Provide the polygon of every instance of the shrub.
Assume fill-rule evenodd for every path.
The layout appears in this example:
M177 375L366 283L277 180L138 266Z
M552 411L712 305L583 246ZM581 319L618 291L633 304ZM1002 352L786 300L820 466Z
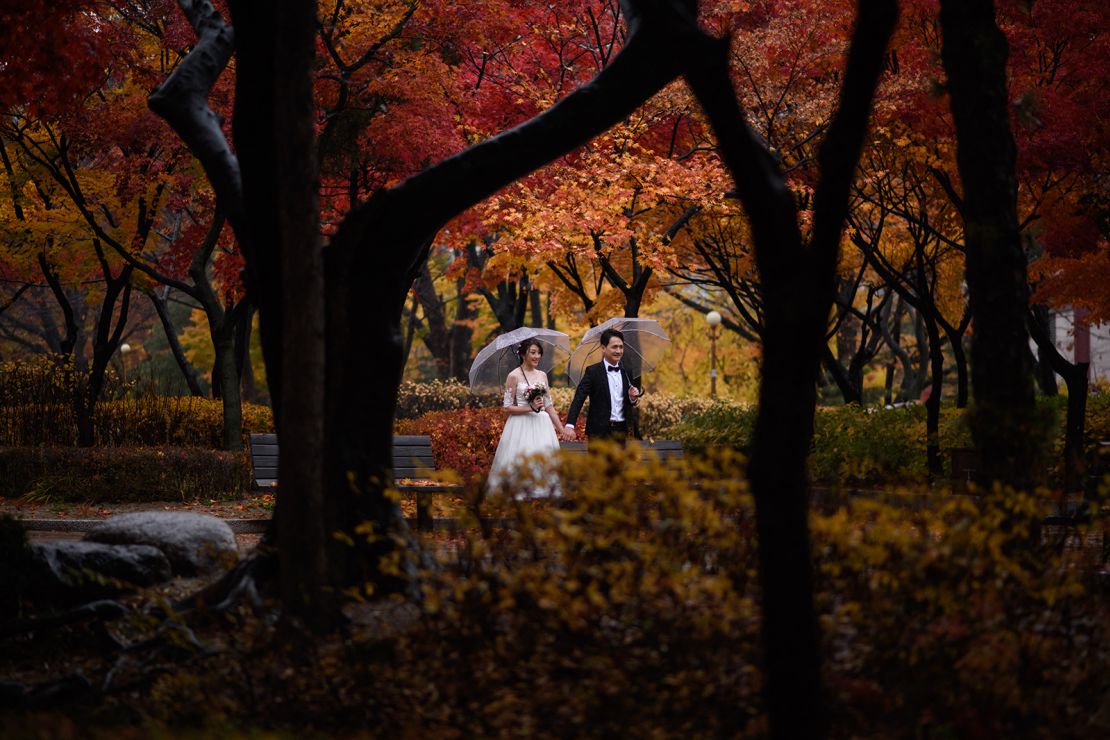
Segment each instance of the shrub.
M499 408L471 408L426 413L417 419L397 421L394 431L398 434L429 434L438 469L456 470L466 481L474 481L488 473L505 421L505 413Z
M1090 394L1087 401L1086 428L1086 437L1088 445L1095 446L1102 441L1110 441L1110 392L1096 392Z
M444 381L438 380L422 383L407 381L402 383L398 389L397 408L395 415L396 419L414 419L431 412L436 412L497 406L501 405L501 396L498 392L476 395L471 392L468 386L454 379Z
M667 437L673 428L690 416L707 412L714 407L715 402L704 397L680 397L662 393L646 393L638 405L641 436L647 439Z
M397 610L381 604L374 613L407 615L403 623L389 617L321 649L295 648L264 624L232 632L240 651L159 678L147 707L168 722L244 719L279 727L310 726L339 736L371 723L378 735L404 737L610 737L691 735L736 737L758 732L757 622L753 617L753 584L742 566L735 580L723 569L726 563L751 564L755 553L751 516L722 516L742 491L728 483L709 497L691 491L680 477L657 466L624 466L624 451L612 451L601 459L566 464L564 485L577 494L566 506L504 501L520 518L520 526L497 541L471 536L459 547L460 562L423 573L419 605ZM707 483L720 473L691 473L693 479Z
M862 485L920 483L926 481L926 408L920 405L897 408L863 408L857 405L816 408L813 441L808 460L809 474L812 480L824 484L843 484ZM719 403L700 410L695 406L680 423L665 430L665 434L681 439L689 450L698 450L719 446L743 449L749 447L758 409L754 406L745 407ZM941 410L939 441L942 452L955 448L971 446L970 432L964 411L945 404ZM1049 418L1050 404L1042 409L1041 417Z
M222 401L191 397L147 396L142 398L100 402L94 414L94 443L99 446L180 446L217 448L221 446L223 423ZM53 446L74 444L77 436L72 406L65 404L25 404L0 408L0 445L20 446L39 445ZM273 431L272 411L268 407L244 402L242 409L244 434Z
M825 483L871 484L900 484L926 481L925 409L919 406L893 409L865 409L854 405L819 409L815 416L814 440L808 460L809 474L813 480Z
M255 619L219 634L229 650L197 655L191 666L162 674L141 707L167 722L230 721L342 734L369 726L386 736L763 737L767 730L763 712L756 541L751 500L729 473L737 463L729 454L693 461L683 476L658 465L626 465L624 451L612 449L584 460L566 460L560 467L564 489L575 494L558 502L498 500L519 522L514 529L482 535L476 527L451 549L454 558L420 574L420 598L402 605L385 601L364 605L365 622L335 640L298 643L272 623ZM1110 628L1103 604L1085 593L1083 571L1060 553L1029 551L1029 529L1044 512L1027 496L948 499L932 512L858 498L828 516L814 515L815 601L822 627L824 675L837 737L1089 737L1110 687L1107 665ZM533 489L535 481L524 478L509 489Z
M22 497L39 502L137 502L209 499L239 496L251 486L246 454L187 448L0 448L0 497L13 498Z
M1087 737L1094 707L1105 704L1110 678L1106 671L1110 633L1105 606L1087 592L1085 582L1094 569L1077 568L1076 554L1035 548L1030 538L1045 513L1042 502L1010 490L977 497L946 498L937 508L914 511L860 498L831 515L813 517L813 531L818 559L815 583L825 642L826 668L837 724L872 725L867 736L990 737Z
M754 428L756 407L736 405L718 402L703 410L686 415L680 422L667 430L667 434L683 441L685 447L691 450L704 450L715 447L727 447L735 449L745 449L750 445L752 432Z
M42 354L0 363L0 407L22 405L62 405L72 403L84 374L75 367L72 356ZM124 387L114 368L109 365L106 369L102 397L113 398L120 396Z

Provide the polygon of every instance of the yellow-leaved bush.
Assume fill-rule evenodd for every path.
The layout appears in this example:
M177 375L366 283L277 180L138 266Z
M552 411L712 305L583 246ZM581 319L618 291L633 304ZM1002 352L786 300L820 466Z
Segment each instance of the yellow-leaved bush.
M469 530L449 539L436 535L393 567L419 573L412 598L369 599L348 608L358 624L342 637L298 643L253 617L221 635L231 649L159 678L144 709L166 721L224 722L340 733L373 727L382 736L480 736L763 737L767 730L761 695L760 620L754 506L736 472L739 460L731 451L687 460L682 468L632 460L633 451L611 448L562 461L557 475L537 464L522 464L520 475L486 497L474 489ZM823 634L824 672L836 737L1092 736L1110 688L1106 600L1088 591L1091 570L1075 551L1049 548L1032 527L1043 513L1035 499L999 493L981 498L827 499L811 518L815 563L816 602ZM527 499L528 493L555 485L564 495L553 499ZM489 515L511 519L512 527L494 527Z
M816 589L825 645L826 675L838 723L864 728L882 716L881 735L916 737L1087 737L1101 720L1104 732L1110 728L1110 717L1096 718L1110 696L1110 610L1097 584L1104 555L1087 534L1101 536L1106 520L1077 530L1041 526L1046 510L1045 499L998 488L977 497L954 496L926 502L910 494L883 502L861 497L812 520L817 559Z

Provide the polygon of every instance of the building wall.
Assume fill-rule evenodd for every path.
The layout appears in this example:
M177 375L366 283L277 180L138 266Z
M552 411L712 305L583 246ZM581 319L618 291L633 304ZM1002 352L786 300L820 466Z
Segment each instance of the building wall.
M1091 381L1110 382L1110 324L1086 326L1086 330L1089 341L1089 360L1090 364L1089 375ZM1067 309L1059 312L1053 312L1051 326L1055 345L1064 357L1073 362L1077 361L1076 350L1083 352L1085 340L1083 336L1076 337L1076 310ZM1080 332L1085 328L1081 323Z

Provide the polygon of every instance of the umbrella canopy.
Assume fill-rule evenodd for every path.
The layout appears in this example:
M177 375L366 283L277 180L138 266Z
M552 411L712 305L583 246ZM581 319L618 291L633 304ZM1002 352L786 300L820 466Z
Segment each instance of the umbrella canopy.
M555 366L563 363L569 354L570 341L567 334L553 330L542 328L523 327L499 336L481 350L473 361L469 375L470 389L475 393L500 390L504 385L508 373L520 365L518 350L520 343L527 339L534 338L540 342L544 351L538 368L549 374Z
M661 359L670 342L669 337L656 320L645 318L631 318L617 317L588 330L571 355L567 371L575 386L580 382L586 367L602 359L600 336L606 329L617 329L624 334L625 353L621 362L631 378L638 378L643 372L653 370Z

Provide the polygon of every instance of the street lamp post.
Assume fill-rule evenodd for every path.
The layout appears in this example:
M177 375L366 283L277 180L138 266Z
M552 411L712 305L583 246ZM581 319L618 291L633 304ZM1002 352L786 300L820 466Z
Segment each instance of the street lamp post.
M132 351L132 347L127 343L122 343L119 347L120 357L120 362L123 387L126 388L127 380L127 356Z
M711 367L710 376L711 384L710 397L716 399L716 384L717 376L716 353L716 343L719 327L722 321L722 315L717 311L713 310L706 313L706 320L709 326L709 336L711 344Z

